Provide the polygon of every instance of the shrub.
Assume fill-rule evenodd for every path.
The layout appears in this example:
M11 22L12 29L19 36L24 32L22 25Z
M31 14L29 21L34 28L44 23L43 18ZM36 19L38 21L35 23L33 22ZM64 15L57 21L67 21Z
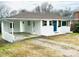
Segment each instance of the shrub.
M74 32L75 33L79 33L79 23L76 23L74 27L73 33Z

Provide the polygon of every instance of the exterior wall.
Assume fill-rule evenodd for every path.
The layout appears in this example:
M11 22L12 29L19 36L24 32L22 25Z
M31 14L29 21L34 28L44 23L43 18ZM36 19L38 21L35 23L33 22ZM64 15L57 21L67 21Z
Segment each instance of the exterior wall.
M47 26L42 26L42 20L38 21L29 21L31 22L29 26L27 22L28 21L24 21L24 24L23 21L18 21L14 22L14 32L26 32L40 35L47 35L45 36L55 35L67 33L71 32L70 31L70 26L64 26L58 27L58 20L57 23L57 32L54 32L54 28L52 24L52 26L49 25L49 21L51 20L47 20ZM6 22L4 22L4 27L5 25L4 29L7 29L4 31L11 32L12 30L12 28L10 28L10 23ZM35 22L35 26L33 26L33 22ZM23 24L22 25L22 23L23 23Z
M54 30L53 24L51 27L49 24L49 20L47 20L47 26L42 26L42 20L41 23L41 35L43 35L48 36L61 34L68 33L70 32L70 26L64 26L58 27L58 20L57 23L57 32L54 32L53 28Z
M9 32L13 31L12 30L10 27L10 23L8 22L3 21L4 23L4 31Z
M31 21L29 26L27 21L25 21L24 24L24 32L32 33L32 23Z
M58 33L60 34L69 33L70 31L70 27L68 26L63 26L58 28Z
M4 27L5 25L4 30L7 32L12 32L12 28L10 28L10 22L5 22L4 20ZM20 31L20 27L19 22L15 21L17 22L14 22L14 32L19 32Z
M20 32L26 32L35 34L39 34L40 32L40 21L30 21L30 25L28 25L28 21L20 21L20 30L21 28ZM35 26L34 27L33 22L35 22ZM22 23L23 22L25 23Z
M11 30L8 25L9 25L9 23L4 21L1 22L2 33L2 37L3 39L8 41L9 42L14 42L14 35L8 32L10 32ZM9 31L9 30L10 30L10 31Z
M20 32L24 32L24 25L22 21L20 21Z
M20 32L20 23L21 22L18 21L14 22L14 32Z
M54 34L53 30L53 26L49 26L49 21L47 21L47 26L42 26L42 20L41 23L41 35L47 35L45 36L52 35Z
M51 20L47 20L47 26L42 26L42 20L38 21L31 21L30 26L27 24L27 21L24 21L24 24L23 21L18 21L14 22L14 32L26 32L35 34L48 36L55 35L64 34L65 33L69 33L70 31L70 26L64 26L58 27L58 20L57 23L57 32L54 32L53 28L54 30L53 25L51 26L49 25L49 21ZM15 38L16 37L12 34L8 32L12 32L12 28L10 28L10 22L1 21L3 22L1 23L2 25L1 24L2 30L2 38L10 42L12 42L16 41ZM35 22L35 26L34 27L33 22Z
M40 34L40 21L34 21L35 22L35 26L32 26L32 33L34 33L39 35ZM32 22L33 23L33 22ZM33 24L32 24L33 25Z
M17 21L12 23L14 23L14 32L25 32L38 34L40 33L40 21L34 21L35 23L35 26L33 26L33 21L31 21L30 20L30 25L28 25L27 21ZM5 22L4 20L4 27L5 25L4 30L7 32L12 32L12 28L10 28L10 22ZM23 24L23 22L24 22L24 23Z

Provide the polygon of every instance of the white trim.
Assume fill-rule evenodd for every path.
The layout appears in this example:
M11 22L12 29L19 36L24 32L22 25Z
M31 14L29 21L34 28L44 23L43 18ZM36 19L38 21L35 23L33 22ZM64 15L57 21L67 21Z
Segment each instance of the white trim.
M47 18L1 18L4 19L10 20L14 19L17 20L15 19L20 20L65 20L63 19L57 19L49 18L51 19Z
M14 35L14 30L13 25L14 27L13 21L12 24L12 35Z
M41 18L37 19L39 18L2 18L5 19L13 21L18 20L24 20L22 21L26 20L24 21L33 20L41 20Z
M4 19L6 20L1 20L3 21L11 23L13 21L8 20Z

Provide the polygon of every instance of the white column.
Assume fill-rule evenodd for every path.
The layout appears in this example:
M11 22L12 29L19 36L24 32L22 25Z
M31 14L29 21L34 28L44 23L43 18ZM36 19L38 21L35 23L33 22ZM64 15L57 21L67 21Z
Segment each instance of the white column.
M56 20L57 22L57 33L58 31L58 22L59 24L58 20Z
M61 21L61 28L62 26L62 19Z
M12 21L12 35L14 35L14 25Z
M33 21L31 21L32 23L31 22L32 26L32 34L33 32Z
M38 21L40 22L40 28L39 26L40 30L39 28L40 31L40 35L42 35L42 20Z
M21 31L21 20L20 22L20 33Z
M3 34L4 30L4 24L2 20L1 25L1 31Z
M22 32L22 21L20 21L20 32Z
M24 26L21 20L20 23L20 32L23 32L24 30Z

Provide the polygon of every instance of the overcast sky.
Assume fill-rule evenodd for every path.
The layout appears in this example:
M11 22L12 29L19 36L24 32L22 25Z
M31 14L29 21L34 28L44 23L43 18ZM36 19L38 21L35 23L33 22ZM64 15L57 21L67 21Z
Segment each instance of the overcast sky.
M9 7L11 7L9 8L13 10L26 9L30 11L33 10L36 6L40 5L45 2L39 1L2 1L4 2L0 2L8 6ZM52 1L47 3L51 3L53 5L54 9L60 9L71 8L72 10L77 9L79 8L79 1Z

